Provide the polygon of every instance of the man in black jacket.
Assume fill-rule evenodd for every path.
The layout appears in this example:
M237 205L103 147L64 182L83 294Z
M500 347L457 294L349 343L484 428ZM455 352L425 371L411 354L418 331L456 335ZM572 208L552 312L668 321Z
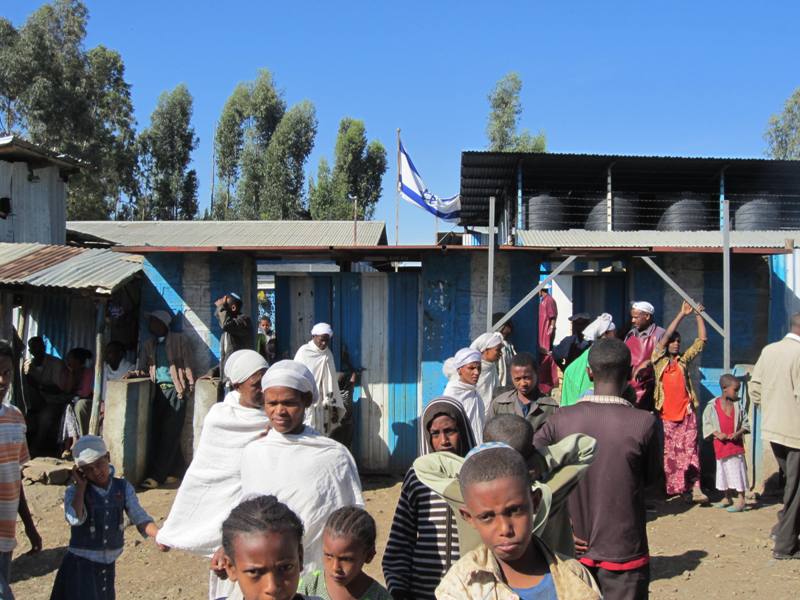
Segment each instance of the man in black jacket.
M243 304L241 297L235 293L231 292L215 301L216 314L223 332L220 339L220 356L219 373L214 374L221 377L228 358L232 353L238 350L255 348L255 342L253 326L251 318L241 312Z

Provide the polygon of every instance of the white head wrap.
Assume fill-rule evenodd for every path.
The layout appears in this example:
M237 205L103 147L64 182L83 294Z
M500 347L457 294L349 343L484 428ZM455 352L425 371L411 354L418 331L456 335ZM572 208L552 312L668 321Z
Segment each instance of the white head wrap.
M455 355L453 359L453 367L457 369L461 368L471 363L480 362L481 358L481 355L480 351L470 348L461 348Z
M319 398L319 393L317 385L312 374L308 368L300 362L293 360L283 360L276 363L267 370L262 379L262 390L265 391L273 387L285 387L297 390L303 393L311 393L315 404Z
M333 337L333 331L330 325L323 322L321 322L314 325L311 331L311 336L316 336L327 335Z
M246 349L233 352L227 360L225 364L225 377L229 380L231 384L240 384L244 382L257 372L268 368L268 364L261 354L253 350Z
M602 313L584 329L583 334L584 339L588 341L594 341L609 331L614 331L616 328L611 315L607 313Z
M492 332L490 333L484 333L474 340L470 346L471 349L483 352L489 349L502 345L504 341L502 335L498 332Z
M84 435L77 440L72 447L72 452L76 465L80 467L88 465L96 461L105 456L108 452L106 445L101 437L93 435Z
M638 301L632 303L632 309L637 310L648 313L653 316L655 311L654 307L651 303L644 301Z

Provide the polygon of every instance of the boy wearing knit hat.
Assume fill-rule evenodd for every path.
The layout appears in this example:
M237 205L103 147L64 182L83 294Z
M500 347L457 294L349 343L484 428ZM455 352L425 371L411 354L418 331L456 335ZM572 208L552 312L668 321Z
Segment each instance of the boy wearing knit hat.
M73 472L74 483L67 488L64 501L65 516L72 529L68 548L57 573L50 600L84 599L111 600L115 597L115 562L122 553L124 541L124 515L126 514L144 537L155 538L159 530L152 518L141 506L132 485L125 478L116 478L104 440L98 436L89 435L80 437L72 449L75 465ZM166 547L158 545L165 552Z

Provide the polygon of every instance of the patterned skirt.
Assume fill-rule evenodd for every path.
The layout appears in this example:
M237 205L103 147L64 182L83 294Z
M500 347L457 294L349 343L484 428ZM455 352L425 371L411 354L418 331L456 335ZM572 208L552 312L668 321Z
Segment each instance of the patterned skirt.
M748 487L746 463L743 454L739 454L716 460L716 486L719 491L725 491L731 489L740 492L745 492Z
M696 416L693 412L687 412L683 420L679 422L662 420L664 432L664 470L667 495L681 494L690 491L700 478L700 467L698 449Z

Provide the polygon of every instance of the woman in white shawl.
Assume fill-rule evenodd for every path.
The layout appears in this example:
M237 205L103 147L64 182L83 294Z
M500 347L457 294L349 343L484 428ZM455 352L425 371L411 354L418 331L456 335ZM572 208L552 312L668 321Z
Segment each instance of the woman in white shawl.
M227 394L223 402L215 404L204 419L199 443L193 459L183 479L167 519L156 538L159 543L209 557L221 546L221 524L241 496L241 481L240 472L242 452L248 443L264 435L268 420L263 408L263 395L261 389L261 379L267 368L267 363L260 354L252 350L240 350L231 354L225 365L225 374L233 390ZM228 582L219 581L212 570L209 593L211 600L227 596Z
M481 352L481 370L480 377L476 386L485 406L489 406L495 395L495 391L499 389L498 362L501 358L503 343L503 337L499 332L483 333L471 343L470 348Z
M468 420L477 444L481 444L485 419L485 405L475 386L481 374L481 352L468 348L462 348L451 358L446 361L443 368L443 372L449 381L442 395L455 399L463 408Z
M319 399L315 401L306 414L305 424L315 429L324 435L328 435L337 421L344 416L345 409L339 388L336 368L333 355L330 349L330 343L334 332L328 323L317 323L311 330L312 339L298 349L294 359L307 367L313 375L319 394Z
M343 506L364 506L360 481L355 463L349 451L341 444L304 425L304 411L317 399L318 391L312 374L302 363L290 360L283 360L271 366L262 379L265 411L270 420L271 429L268 435L250 443L243 453L241 470L243 494L273 495L286 504L299 516L306 528L303 538L304 572L309 573L322 568L322 535L327 516Z

